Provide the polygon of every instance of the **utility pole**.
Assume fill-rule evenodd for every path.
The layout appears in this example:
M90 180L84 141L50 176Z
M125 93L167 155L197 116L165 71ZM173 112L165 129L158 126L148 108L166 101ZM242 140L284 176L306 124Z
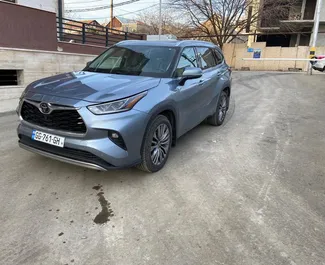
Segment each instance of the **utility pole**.
M162 0L159 0L159 40L161 39L162 29Z
M317 0L315 12L314 21L313 32L311 42L311 46L310 55L312 55L312 52L315 53L315 50L317 39L319 28L320 13L322 5L322 0ZM312 72L312 68L309 63L309 73L311 76Z
M110 28L113 29L113 0L111 0L110 7L110 17L111 15L110 20Z

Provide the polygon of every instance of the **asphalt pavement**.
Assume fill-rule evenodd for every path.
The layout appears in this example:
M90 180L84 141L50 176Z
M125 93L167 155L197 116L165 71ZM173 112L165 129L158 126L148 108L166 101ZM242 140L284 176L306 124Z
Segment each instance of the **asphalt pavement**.
M19 120L15 115L0 116L0 264L7 265L102 265L145 265L196 265L200 264L295 265L325 264L325 75L307 76L303 74L248 72L235 72L231 104L225 125L218 127L212 127L204 123L182 137L174 148L164 169L155 174L147 174L135 169L101 172L86 169L52 160L20 149L17 144L16 128ZM101 222L101 215L109 215L109 222Z

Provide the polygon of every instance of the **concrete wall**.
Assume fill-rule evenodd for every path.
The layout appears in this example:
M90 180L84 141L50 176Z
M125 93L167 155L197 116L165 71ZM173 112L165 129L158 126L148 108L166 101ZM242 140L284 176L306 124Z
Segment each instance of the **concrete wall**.
M243 61L242 58L253 58L253 52L248 52L246 44L225 44L223 48L224 53L226 61L233 69L240 70L245 70L245 69L261 71L287 71L291 68L296 68L301 69L305 72L308 62L304 61ZM300 58L305 59L309 58L309 46L287 47L266 47L266 42L259 42L255 43L252 43L251 47L261 49L261 58ZM316 54L325 54L325 46L320 47L316 47Z
M323 0L320 14L320 21L325 21L325 3Z
M325 44L325 33L318 33L316 44L316 46L324 46ZM321 32L325 32L325 25L320 25L319 27L319 31ZM325 8L325 4L323 4L324 6L324 10ZM325 21L325 18L324 19Z
M0 113L4 111L12 111L17 105L19 96L28 84L36 80L61 73L79 70L81 70L85 67L87 62L93 60L96 55L74 54L70 53L41 51L17 49L3 48L0 47L0 69L11 69L22 70L21 82L18 86L0 87Z
M92 45L89 45L74 43L60 42L59 40L58 45L58 51L70 53L89 54L94 54L98 55L105 51L108 48L104 47Z

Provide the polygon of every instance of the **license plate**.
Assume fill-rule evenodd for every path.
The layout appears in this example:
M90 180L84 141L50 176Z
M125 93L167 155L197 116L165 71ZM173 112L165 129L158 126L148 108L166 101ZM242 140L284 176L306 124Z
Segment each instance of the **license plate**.
M45 143L63 148L65 139L66 138L62 137L56 135L50 134L35 130L33 130L31 139Z

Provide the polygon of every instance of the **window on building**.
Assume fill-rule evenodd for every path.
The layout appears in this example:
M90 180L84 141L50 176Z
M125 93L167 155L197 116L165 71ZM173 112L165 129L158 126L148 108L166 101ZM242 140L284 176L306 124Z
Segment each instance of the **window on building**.
M199 58L201 63L201 67L203 70L206 69L213 67L217 65L212 49L203 47L199 47L197 48L198 56Z
M16 86L21 84L22 82L21 83L22 70L0 69L0 87L3 86Z

